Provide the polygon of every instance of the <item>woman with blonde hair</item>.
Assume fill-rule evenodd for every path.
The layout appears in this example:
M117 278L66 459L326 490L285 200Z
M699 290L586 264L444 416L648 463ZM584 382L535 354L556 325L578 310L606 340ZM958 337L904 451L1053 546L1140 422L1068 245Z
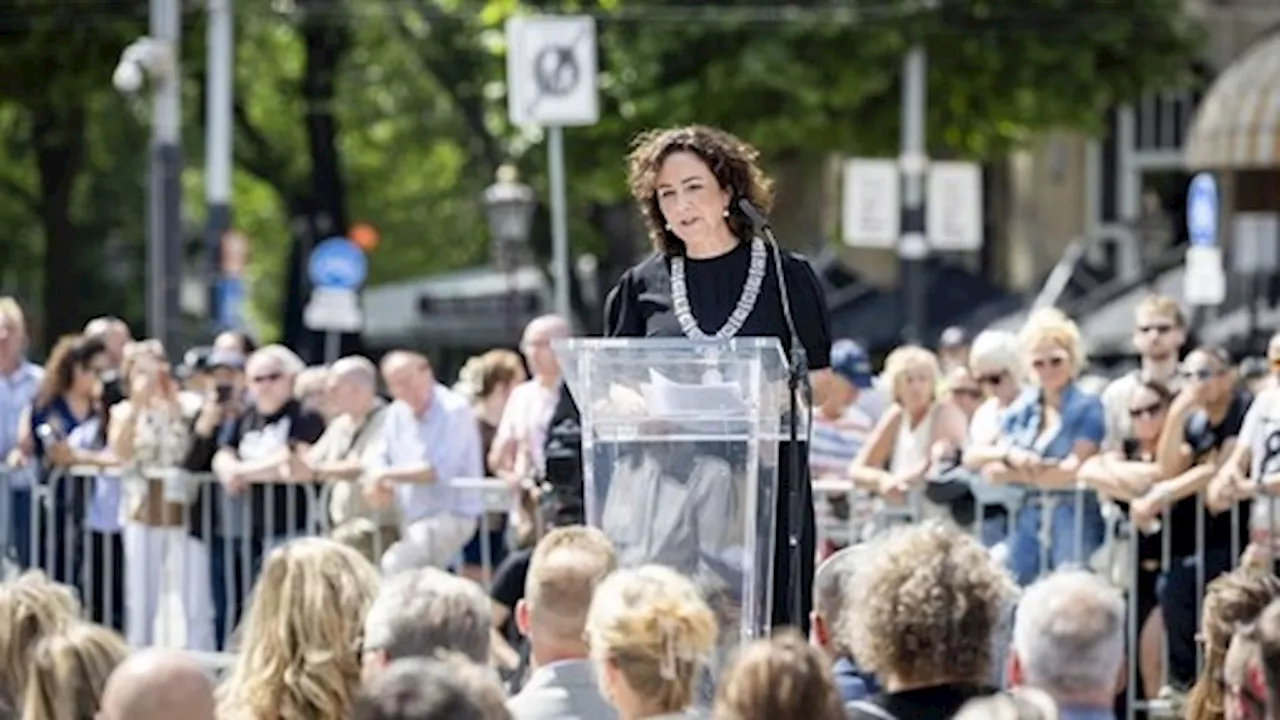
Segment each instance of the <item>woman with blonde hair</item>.
M938 461L957 456L967 435L968 421L964 413L951 401L939 399L937 392L942 373L936 355L921 347L909 345L896 348L886 359L883 375L884 385L890 391L893 403L882 416L850 466L849 474L856 486L877 495L886 503L900 505L910 498L910 512L914 519L950 517L947 508L926 500L920 490L927 476Z
M74 720L91 718L97 713L104 688L110 675L129 655L129 648L119 634L99 625L76 622L38 642L30 659L31 677L25 693L22 717L28 720Z
M16 716L16 710L24 698L30 671L30 655L37 643L46 636L77 620L81 609L70 587L51 581L40 571L28 571L14 580L0 584L0 717Z
M365 616L378 590L379 571L354 549L326 538L301 538L274 549L266 559L245 617L235 663L219 692L220 717L226 720L345 720L352 715L361 677L360 646Z
M1207 586L1203 603L1200 633L1203 649L1203 667L1187 698L1186 720L1225 720L1224 670L1228 647L1238 628L1256 621L1266 607L1280 596L1280 578L1269 572L1247 567L1242 567L1215 579Z
M121 374L128 398L112 407L107 435L111 452L121 465L123 545L128 562L125 568L125 633L131 645L138 647L150 645L161 596L160 582L168 553L178 553L179 585L186 617L187 648L211 651L214 647L213 610L209 601L209 554L206 545L185 530L186 507L196 489L183 476L164 477L182 464L191 442L191 434L179 400L179 391L163 346L156 339L126 344Z
M794 631L785 630L771 638L757 641L744 649L719 684L713 715L714 720L773 720L777 718L800 718L806 720L845 720L846 715L826 660L819 650Z
M1088 361L1078 326L1059 310L1048 308L1034 311L1018 334L1020 356L1032 382L1002 416L1000 438L985 446L971 448L967 459L990 482L1013 484L1029 492L1013 520L1006 561L1020 585L1030 584L1039 574L1069 564L1083 564L1103 542L1104 527L1095 493L1075 490L1081 464L1097 453L1105 432L1104 410L1100 399L1081 390L1076 380ZM1041 534L1049 540L1041 545Z
M614 572L596 589L587 618L586 633L603 695L618 712L620 720L652 720L683 717L695 701L695 692L717 640L716 618L689 579L663 566L647 565Z

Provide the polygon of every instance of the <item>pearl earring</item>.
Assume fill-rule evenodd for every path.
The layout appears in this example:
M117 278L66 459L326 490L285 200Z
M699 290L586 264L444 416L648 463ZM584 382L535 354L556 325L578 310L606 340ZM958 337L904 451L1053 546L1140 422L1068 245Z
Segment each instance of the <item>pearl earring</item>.
M672 229L672 225L669 223L665 224L665 230L671 231Z
M726 208L723 212L723 217L727 218L730 216L730 212L728 208Z

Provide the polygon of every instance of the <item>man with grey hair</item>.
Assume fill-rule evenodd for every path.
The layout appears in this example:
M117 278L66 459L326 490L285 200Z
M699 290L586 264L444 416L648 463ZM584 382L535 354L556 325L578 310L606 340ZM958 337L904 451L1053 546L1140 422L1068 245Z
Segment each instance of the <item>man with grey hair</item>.
M1049 694L1058 702L1062 720L1114 720L1114 699L1125 683L1125 648L1126 606L1120 592L1096 575L1081 570L1056 572L1025 589L1015 617L1009 667L1009 684L1035 687Z
M328 369L326 390L331 407L336 414L317 443L305 454L293 453L289 469L290 476L296 479L333 483L328 511L336 535L343 536L348 527L364 519L372 522L378 529L372 541L375 564L385 550L399 539L399 515L393 503L377 509L365 501L359 481L363 473L362 457L381 435L388 404L377 395L378 370L370 360L357 355L336 360Z
M410 658L394 662L385 672L367 682L357 701L354 716L356 720L508 720L510 716L504 705L504 693L492 673L486 669L456 657L441 659Z
M413 657L433 657L443 653L457 653L478 664L488 663L490 648L490 614L489 599L481 587L471 580L431 567L390 575L384 582L366 617L362 663L366 682L396 660Z
M868 544L859 544L838 551L825 560L815 571L813 596L814 606L810 614L811 641L827 655L832 664L832 673L843 703L864 699L877 691L874 678L859 669L844 637L842 621L846 613L857 612L851 605L858 566L867 564Z

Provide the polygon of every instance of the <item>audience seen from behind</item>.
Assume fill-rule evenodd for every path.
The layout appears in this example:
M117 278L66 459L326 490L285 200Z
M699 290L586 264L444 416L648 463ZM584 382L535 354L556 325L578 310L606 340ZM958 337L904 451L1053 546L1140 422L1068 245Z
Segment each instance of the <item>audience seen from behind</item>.
M587 618L597 586L615 569L616 561L612 545L600 530L581 526L553 529L537 545L531 558L524 597L517 604L516 623L529 642L533 672L522 689L508 704L515 720L609 720L617 715L602 696L599 682L591 665L586 637Z
M224 720L282 720L286 718L306 718L310 720L345 720L350 716L361 679L360 644L365 618L378 590L379 576L375 568L353 549L324 538L300 538L271 551L264 564L256 590L246 613L233 667L220 689L220 714Z
M396 660L415 657L431 657L443 652L455 653L479 664L487 664L490 656L490 613L488 596L474 581L435 568L427 567L386 577L364 620L362 656L363 673L366 678L375 676Z
M1007 692L977 698L967 703L955 717L955 720L1059 720L1061 715L1055 702L1047 693L1028 687L1020 687Z
M992 638L1000 622L1001 612L1013 588L1010 579L976 540L961 531L936 522L926 522L899 529L875 541L875 549L859 572L850 606L858 609L848 620L850 646L863 668L874 673L884 690L870 699L848 704L853 720L882 720L885 713L904 720L950 719L967 700L994 692L988 685L993 672Z
M1008 677L1011 685L1035 687L1049 694L1057 702L1062 720L1100 720L1114 717L1113 707L1116 695L1124 686L1127 674L1125 646L1126 608L1123 596L1103 579L1089 572L1072 570L1055 573L1029 586L1021 597L1015 619Z
M76 620L82 610L69 587L51 581L39 571L28 571L16 579L0 584L0 716L17 716L18 710L23 707L25 696L32 671L31 658L37 644L45 637L60 631Z
M1223 676L1226 653L1231 639L1239 627L1255 621L1266 607L1280 596L1280 577L1245 566L1219 577L1207 586L1204 597L1200 630L1203 662L1199 675L1187 698L1186 720L1225 720Z
M845 720L844 705L831 677L829 665L822 653L793 631L784 629L769 639L756 641L743 649L729 669L720 679L712 715L715 720L773 720L777 718L798 718L806 720Z
M396 661L367 683L356 705L354 720L509 720L511 716L504 703L503 691L492 672L465 659L447 654L439 659L409 658Z
M189 654L177 651L160 649L146 649L136 651L119 665L109 678L102 696L101 708L97 720L172 720L178 712L183 720L215 720L214 689L206 669L199 665Z
M878 691L874 678L860 669L850 647L847 629L848 618L858 611L852 601L860 567L868 561L871 547L867 544L859 544L838 551L825 560L816 570L814 584L814 608L811 614L811 634L815 643L826 654L837 690L843 702L862 699Z
M111 674L128 655L129 648L119 634L102 626L81 622L72 622L44 637L27 660L31 668L21 717L33 720L52 720L90 718L98 711L105 686Z
M615 571L597 588L587 619L587 639L604 698L616 709L620 720L646 720L684 718L692 707L709 658L717 643L717 625L715 616L691 580L664 566L648 565Z

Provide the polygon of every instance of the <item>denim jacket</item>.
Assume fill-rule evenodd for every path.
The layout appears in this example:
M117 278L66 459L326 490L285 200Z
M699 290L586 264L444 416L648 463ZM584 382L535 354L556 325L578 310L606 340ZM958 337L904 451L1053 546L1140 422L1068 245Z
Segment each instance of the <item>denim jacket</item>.
M1083 440L1098 444L1102 442L1105 432L1105 415L1102 401L1097 397L1082 391L1071 381L1062 391L1060 411L1061 421L1057 430L1047 439L1039 439L1043 408L1040 388L1027 388L1008 408L1002 419L1001 434L1014 447L1029 449L1050 460L1064 459L1070 454L1076 442Z

